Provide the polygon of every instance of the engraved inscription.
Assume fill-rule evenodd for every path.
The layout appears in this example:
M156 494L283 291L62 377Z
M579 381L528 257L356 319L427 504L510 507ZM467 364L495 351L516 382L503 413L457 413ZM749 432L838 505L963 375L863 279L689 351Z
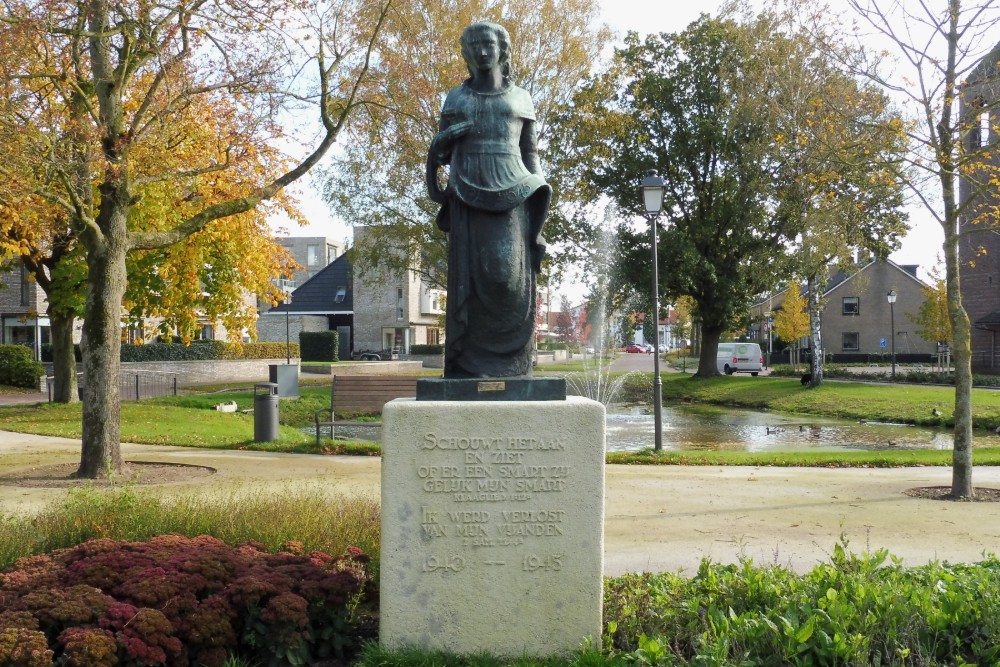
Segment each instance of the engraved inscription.
M518 561L524 572L556 572L562 568L564 553L535 553L540 547L566 535L567 511L555 504L574 474L573 465L560 464L561 454L568 444L560 438L449 436L427 431L419 446L425 452L416 468L422 491L427 494L428 505L422 506L420 520L423 541L440 540L439 544L452 544L465 548L489 548L491 552L505 557L480 560L483 565L517 567ZM465 561L438 555L427 559L423 567L424 572L456 572L465 567ZM492 549L524 546L532 550L529 554L496 551Z
M459 572L465 569L466 563L465 559L460 555L455 554L447 556L429 556L424 560L423 569L424 572Z

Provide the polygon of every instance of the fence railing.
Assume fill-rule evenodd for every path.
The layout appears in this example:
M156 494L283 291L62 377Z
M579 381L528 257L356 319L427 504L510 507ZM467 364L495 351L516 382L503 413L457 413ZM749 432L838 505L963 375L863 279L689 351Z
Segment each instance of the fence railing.
M119 380L119 392L122 400L139 400L177 394L177 376L171 373L159 371L143 371L139 372L121 373ZM52 402L53 394L54 376L46 376L49 402ZM82 373L77 373L78 388L82 397L85 381Z

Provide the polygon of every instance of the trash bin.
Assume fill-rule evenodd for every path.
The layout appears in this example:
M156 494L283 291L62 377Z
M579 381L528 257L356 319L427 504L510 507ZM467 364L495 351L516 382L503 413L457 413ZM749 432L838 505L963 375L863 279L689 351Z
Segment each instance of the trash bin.
M254 442L270 442L278 439L278 384L273 382L257 383L254 388Z

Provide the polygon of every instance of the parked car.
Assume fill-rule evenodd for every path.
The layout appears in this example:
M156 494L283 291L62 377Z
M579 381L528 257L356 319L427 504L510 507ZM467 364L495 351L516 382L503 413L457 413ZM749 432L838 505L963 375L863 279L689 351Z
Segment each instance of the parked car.
M629 345L625 349L625 353L644 353L647 351L645 347L638 344L634 343Z
M352 360L371 361L385 361L398 358L398 354L396 354L391 350L383 350L379 351L371 350L356 350L352 352Z

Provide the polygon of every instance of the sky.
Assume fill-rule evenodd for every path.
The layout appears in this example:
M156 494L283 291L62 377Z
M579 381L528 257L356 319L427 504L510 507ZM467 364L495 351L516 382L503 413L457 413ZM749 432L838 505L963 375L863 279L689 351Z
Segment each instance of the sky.
M702 13L715 14L724 0L697 0L690 2L675 0L601 0L603 20L623 37L630 29L640 33L681 31ZM920 277L928 279L927 271L938 263L943 239L943 230L926 210L918 205L909 209L911 231L901 240L901 248L889 257L898 264L915 264L921 266ZM312 186L305 184L294 190L301 200L310 224L306 227L290 225L287 233L296 236L324 236L342 242L350 237L350 227L334 218ZM572 279L557 288L557 293L566 294L574 302L582 299L585 292L582 285L573 284ZM847 8L843 0L830 0L832 5Z

